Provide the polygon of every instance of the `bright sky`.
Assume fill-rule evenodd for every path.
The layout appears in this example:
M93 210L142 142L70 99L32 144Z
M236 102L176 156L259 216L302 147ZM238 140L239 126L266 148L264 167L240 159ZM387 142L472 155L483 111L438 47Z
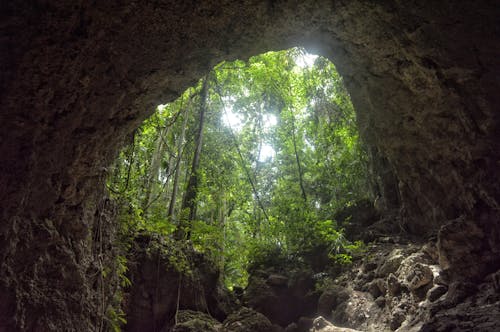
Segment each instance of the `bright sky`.
M273 147L270 145L266 143L264 143L261 148L261 149L258 160L261 162L264 162L268 160L269 159L273 159L276 153Z
M224 102L226 103L223 119L224 125L231 127L233 131L238 132L243 128L243 120L240 115L233 111L232 106L232 100L229 99ZM306 53L298 56L295 60L296 65L300 68L308 68L313 66L315 61L318 57L317 55ZM261 147L261 150L258 159L261 162L265 162L275 157L276 152L270 144L264 142ZM263 127L264 131L268 131L277 124L277 117L272 114L268 113L263 115Z
M301 68L308 68L313 66L315 61L318 57L318 55L311 54L307 53L305 53L295 58L295 64Z

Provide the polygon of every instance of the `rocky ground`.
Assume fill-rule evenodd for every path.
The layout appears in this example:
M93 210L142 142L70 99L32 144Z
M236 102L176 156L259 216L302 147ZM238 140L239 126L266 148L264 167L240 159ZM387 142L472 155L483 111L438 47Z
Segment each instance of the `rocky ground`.
M352 264L340 267L330 262L321 266L322 258L317 254L315 264L296 264L290 261L268 263L264 262L252 268L248 286L241 294L228 293L219 285L218 272L199 255L193 252L187 260L196 260L196 271L179 279L179 274L172 269L172 262L164 255L145 248L136 250L134 260L138 262L132 270L134 286L129 294L127 331L164 331L187 332L215 331L228 332L309 332L370 331L497 331L500 320L500 270L474 283L458 281L441 268L438 244L433 240L423 243L416 243L398 235L383 236L383 220L368 227L363 236L371 239L362 253L355 257Z

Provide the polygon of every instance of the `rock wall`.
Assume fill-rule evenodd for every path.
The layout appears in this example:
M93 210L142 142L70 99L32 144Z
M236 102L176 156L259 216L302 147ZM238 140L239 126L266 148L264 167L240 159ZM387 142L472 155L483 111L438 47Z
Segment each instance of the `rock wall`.
M99 202L107 168L128 136L157 105L172 100L219 61L247 57L266 51L301 45L332 60L344 78L357 112L360 129L365 140L388 164L398 181L398 198L403 204L404 228L420 236L432 234L447 221L466 216L468 226L448 241L441 240L444 258L453 254L445 243L467 239L467 230L478 228L468 252L489 252L487 263L497 265L500 239L498 165L500 153L496 138L500 136L498 107L500 103L498 1L486 0L479 4L463 0L445 2L384 0L374 3L362 0L342 1L245 1L167 1L32 1L10 0L0 3L0 122L3 128L0 132L0 286L1 302L0 329L92 330L96 327L95 304L99 300L92 286L92 246ZM385 190L394 191L394 183L388 183ZM451 265L462 260L446 259Z

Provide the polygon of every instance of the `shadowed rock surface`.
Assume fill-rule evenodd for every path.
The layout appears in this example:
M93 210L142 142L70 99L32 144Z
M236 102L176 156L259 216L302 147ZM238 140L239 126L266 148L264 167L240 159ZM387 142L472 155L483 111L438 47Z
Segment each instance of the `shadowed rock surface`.
M161 103L170 102L220 61L247 57L268 51L301 45L332 60L344 78L357 113L360 132L370 146L376 175L387 209L402 209L398 227L419 237L438 235L437 247L440 267L454 280L479 281L500 268L499 152L500 59L498 21L500 9L496 0L468 1L417 2L387 1L246 1L244 5L234 1L145 1L137 2L105 1L8 1L0 3L0 122L3 126L0 136L0 330L79 331L97 330L102 323L107 299L95 278L105 265L112 265L113 250L109 236L97 236L107 229L102 217L103 189L108 166L136 127Z

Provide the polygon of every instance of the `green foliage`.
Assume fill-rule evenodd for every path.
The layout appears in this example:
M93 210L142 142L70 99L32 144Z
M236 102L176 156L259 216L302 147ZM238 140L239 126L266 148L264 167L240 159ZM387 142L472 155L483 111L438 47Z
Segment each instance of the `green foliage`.
M322 57L313 58L301 49L295 49L266 53L245 61L222 62L205 78L206 84L199 83L173 102L159 107L157 112L136 131L129 146L122 151L108 182L109 189L121 203L121 221L129 232L157 232L169 238L180 229L195 249L215 259L221 267L227 285L244 285L248 266L279 250L281 257L294 257L319 245L327 247L333 261L349 264L352 255L362 246L358 243L350 244L332 219L335 211L367 196L367 158L359 140L353 106L333 63ZM188 212L182 210L182 202L191 174L191 162L196 151L195 140L200 107L205 107L205 120L199 167L195 171L197 181L194 219L186 223ZM174 263L181 269L187 268L180 252L181 259Z
M109 328L114 332L120 332L121 330L121 326L125 325L127 322L125 318L126 316L122 309L120 308L117 309L112 306L108 306L107 310L106 311L106 318L105 318L108 323Z

